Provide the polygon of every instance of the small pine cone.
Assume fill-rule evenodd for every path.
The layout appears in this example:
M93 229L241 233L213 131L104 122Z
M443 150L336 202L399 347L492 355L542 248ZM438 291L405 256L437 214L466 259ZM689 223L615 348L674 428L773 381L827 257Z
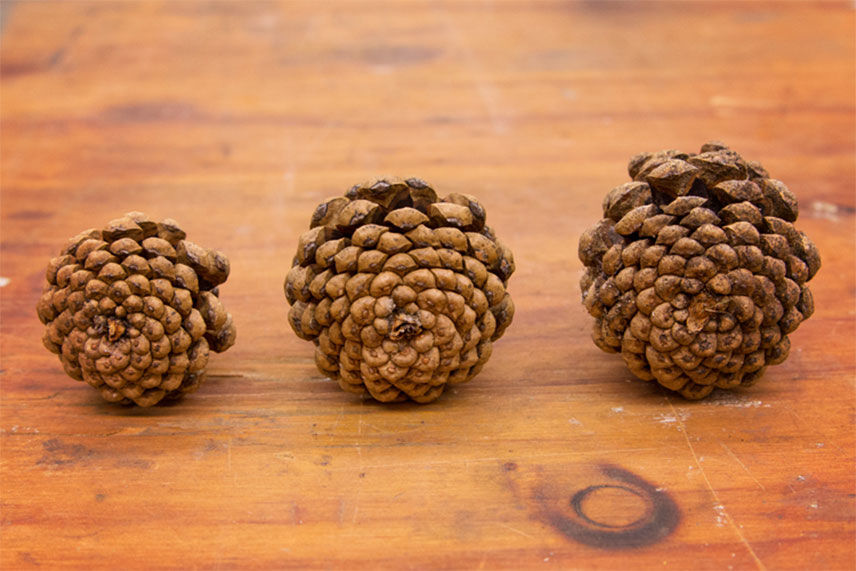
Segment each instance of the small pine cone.
M311 217L310 230L300 236L296 256L283 286L290 306L289 320L297 336L314 342L317 367L347 392L367 393L381 402L410 400L425 404L439 398L446 385L466 382L482 369L491 353L492 342L500 337L513 319L514 306L505 286L515 267L511 251L503 245L485 223L485 210L474 197L455 193L439 200L434 190L420 179L388 179L355 186L342 197L332 198L319 205Z
M620 352L630 370L641 379L652 380L693 400L705 397L716 387L727 389L754 384L768 365L784 362L791 346L788 337L814 310L812 294L806 284L820 268L820 255L811 240L793 226L799 212L796 198L782 182L771 178L759 164L747 161L720 143L707 143L697 155L670 150L632 157L628 169L633 181L614 188L603 200L604 219L582 234L578 254L587 268L581 282L583 304L595 319L592 338L603 351Z
M59 255L49 262L46 273L47 284L37 306L38 317L47 326L43 340L46 347L58 355L67 374L96 388L106 401L149 407L166 398L177 398L196 389L204 380L209 351L223 352L234 344L236 333L231 317L218 298L218 285L227 280L230 263L222 253L203 248L185 239L185 232L170 218L158 223L135 211L108 223L105 228L87 230L71 239Z

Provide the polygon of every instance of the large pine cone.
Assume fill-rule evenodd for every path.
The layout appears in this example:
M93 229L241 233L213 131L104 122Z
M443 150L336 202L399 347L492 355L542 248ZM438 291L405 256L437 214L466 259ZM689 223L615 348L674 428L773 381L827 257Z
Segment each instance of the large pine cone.
M491 354L492 342L500 337L511 322L515 308L505 288L514 268L513 256L485 224L485 210L474 197L453 193L439 201L435 191L420 179L380 180L353 187L344 197L331 198L318 206L312 217L309 231L300 236L296 257L283 285L290 305L289 320L298 336L316 343L315 358L318 368L347 391L368 394L382 402L408 400L426 403L438 399L447 384L463 383L479 373Z
M696 154L667 151L636 155L628 165L633 181L614 188L603 202L604 219L582 235L578 253L587 269L580 283L584 305L595 318L593 341L606 352L620 352L630 370L641 379L652 380L691 399L703 398L716 387L727 389L754 384L767 366L783 362L791 348L787 335L814 312L812 295L806 284L820 268L819 253L810 239L792 226L798 216L797 200L782 182L771 178L759 164L745 161L735 152L718 143L708 143Z
M49 262L46 273L47 285L37 307L38 316L46 326L44 345L58 355L67 374L96 388L106 401L151 406L165 398L176 398L196 389L204 379L209 349L220 353L234 344L236 334L232 319L218 299L218 287L229 275L229 262L222 253L205 249L185 239L185 232L171 219L156 223L137 211L107 224L106 228L88 230L71 239L60 255Z

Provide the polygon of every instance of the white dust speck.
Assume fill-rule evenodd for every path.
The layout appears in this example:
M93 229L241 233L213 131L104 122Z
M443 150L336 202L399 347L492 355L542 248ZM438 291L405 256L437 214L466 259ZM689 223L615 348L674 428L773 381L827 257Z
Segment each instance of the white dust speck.
M624 411L624 407L614 407L610 410L614 413L620 413Z
M679 411L674 414L666 413L662 413L655 416L654 420L661 424L666 425L676 424L680 421L684 421L691 417L690 413L682 411Z
M573 426L582 426L582 423L578 420L577 419L572 417L568 421L569 424Z
M716 513L717 525L719 527L723 527L727 521L727 516L725 511L725 507L721 504L717 504L713 508Z
M763 405L762 401L758 400L754 400L752 401L748 401L736 402L729 405L729 406L733 406L739 408L758 408ZM765 405L768 407L770 405Z
M797 481L801 482L805 482L807 479L807 477L803 475L798 475L796 478Z
M0 277L0 287L4 287L8 285L11 281L11 279L6 277Z
M839 207L835 204L822 201L815 201L811 203L811 210L813 215L818 218L827 219L833 221L839 221Z
M810 505L811 508L814 509L818 509L819 506L817 501L813 501Z
M730 394L721 394L721 393L714 398L705 400L703 404L707 406L725 406L739 408L770 408L771 404L766 404L759 400L748 400L738 395Z
M825 444L821 442L816 443L816 445L817 448L821 448L825 446Z

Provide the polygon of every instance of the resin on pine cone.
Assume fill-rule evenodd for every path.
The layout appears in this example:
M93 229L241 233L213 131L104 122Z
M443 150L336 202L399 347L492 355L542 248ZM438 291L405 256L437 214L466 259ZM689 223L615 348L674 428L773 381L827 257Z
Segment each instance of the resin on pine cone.
M185 239L185 234L172 219L157 223L136 211L108 223L104 229L87 230L71 239L59 255L49 262L46 273L47 284L36 310L46 329L43 341L47 348L58 355L67 374L96 388L106 401L149 407L166 398L177 398L196 389L204 380L209 351L223 352L234 344L236 333L232 320L219 299L218 286L227 280L230 263L222 253L201 247Z
M492 345L512 322L514 306L505 286L515 267L512 254L485 223L486 213L481 204L471 196L456 193L439 200L435 191L420 179L389 179L355 186L342 197L331 198L318 206L311 219L310 230L300 236L296 255L283 287L290 305L289 322L299 337L315 342L315 361L319 369L348 392L367 393L382 402L410 400L425 403L437 399L447 385L468 381L482 369L491 354Z
M719 143L707 143L698 154L669 151L641 154L631 158L628 169L633 181L616 187L603 199L604 218L581 236L578 254L587 268L581 282L583 304L594 318L593 341L606 352L620 352L630 370L641 379L654 381L691 399L703 398L716 387L727 389L754 384L766 367L786 360L790 346L789 336L815 309L807 283L820 268L819 253L810 239L794 227L798 214L797 199L783 183L770 177L758 163L745 161L740 155Z

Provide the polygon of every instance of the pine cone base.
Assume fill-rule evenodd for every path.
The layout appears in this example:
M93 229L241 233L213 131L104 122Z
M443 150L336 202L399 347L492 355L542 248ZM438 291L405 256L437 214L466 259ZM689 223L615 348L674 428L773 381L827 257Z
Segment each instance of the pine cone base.
M137 212L132 212L100 229L90 229L72 238L60 254L49 262L46 273L47 284L37 306L38 317L46 326L43 342L50 351L57 354L67 375L95 387L106 401L148 407L166 399L175 399L197 389L203 381L210 351L222 352L234 344L236 335L231 316L219 300L218 286L229 276L229 262L222 253L205 249L185 239L185 234L173 220L168 219L158 223Z
M300 236L294 263L283 284L290 305L289 321L297 336L314 342L317 368L349 392L365 394L383 402L412 401L427 403L436 400L448 385L467 382L481 370L492 352L492 342L500 338L511 322L515 308L505 288L514 268L513 256L485 223L486 211L472 195L452 194L440 200L430 186L418 179L381 179L353 187L344 197L331 198L318 206L311 219L309 231Z
M592 338L603 351L620 353L631 372L640 379L653 381L690 399L705 398L714 388L731 389L756 383L768 366L784 362L790 350L789 334L814 312L814 302L807 283L820 268L820 255L811 240L793 226L799 212L796 198L782 182L771 178L759 164L747 161L720 143L707 143L698 154L671 151L641 154L631 158L628 169L633 181L616 187L603 199L604 218L581 236L578 253L586 268L581 283L583 305L595 319Z

